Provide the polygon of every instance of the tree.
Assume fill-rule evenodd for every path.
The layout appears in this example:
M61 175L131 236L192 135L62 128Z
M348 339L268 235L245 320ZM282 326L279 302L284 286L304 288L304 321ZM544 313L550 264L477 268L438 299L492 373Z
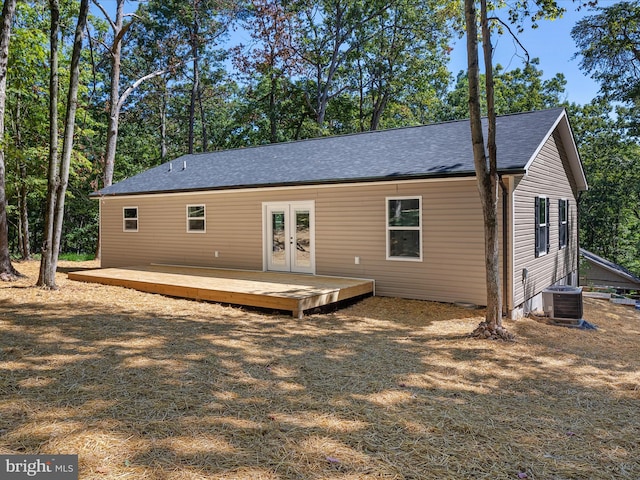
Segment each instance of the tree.
M589 189L580 201L580 244L586 249L640 274L640 147L636 137L630 135L624 116L624 108L619 106L615 109L606 99L597 99L584 106L571 105L571 113L575 135L579 144L586 174L589 179Z
M640 67L640 5L636 2L629 2L623 1L609 6L596 8L599 13L584 18L578 22L572 30L571 34L579 50L578 55L583 56L579 66L601 84L602 92L611 98L624 102L638 103L640 99L640 78L638 74Z
M322 134L329 101L350 88L344 70L353 52L363 40L367 40L379 33L379 28L369 32L366 38L356 41L356 31L388 9L389 2L385 0L362 2L355 0L322 0L318 3L307 0L301 0L295 4L299 18L298 22L300 27L295 33L294 46L298 58L306 67L305 95L309 108L313 111L318 130Z
M595 13L580 20L572 30L571 34L578 48L577 56L581 56L580 68L601 84L602 99L594 102L575 113L580 122L590 125L596 134L585 132L582 150L590 180L590 189L583 201L581 208L581 219L586 227L582 229L582 244L589 249L636 272L640 271L640 187L638 136L640 131L640 40L640 5L636 2L624 1L596 8ZM614 111L608 101L622 102Z
M281 0L249 0L250 14L241 23L242 27L248 31L254 44L250 49L241 44L234 48L234 65L248 79L250 86L244 92L249 95L258 97L256 103L264 105L263 109L268 121L268 140L271 144L285 139L280 131L282 119L282 106L286 101L292 86L290 78L302 72L294 60L295 52L293 48L292 37L297 19L293 10L287 8Z
M59 5L58 0L50 0L51 14L51 44L50 123L50 139L49 176L44 244L43 244L39 278L37 282L38 287L57 288L55 280L63 223L65 198L69 176L69 171L73 146L74 133L80 72L80 60L83 40L89 9L89 0L81 0L74 40L71 61L69 83L61 158L58 158L57 150L58 136L57 130L58 46L58 37L60 28L59 19Z
M422 102L423 110L438 104L449 86L450 76L446 66L452 38L451 19L457 16L457 2L422 0L418 2L403 0L396 0L370 21L359 24L355 34L356 49L349 69L358 86L360 130L376 130L384 126L385 112L388 106L396 106L394 113L405 107L399 123L425 123L422 117L419 122L413 119L412 107L420 97L431 97L432 102ZM432 121L436 116L434 111L425 113ZM395 121L390 121L390 126L399 126Z
M5 167L4 136L4 132L5 128L4 124L6 96L7 92L7 71L11 26L15 11L16 5L16 0L5 0L3 5L0 29L0 278L4 281L15 280L20 274L12 265L9 252L8 229L6 205L5 182L6 172Z
M7 177L9 181L7 189L7 198L16 198L18 220L13 222L10 215L9 222L9 236L18 236L18 249L22 259L29 259L31 255L31 243L32 231L29 218L31 209L40 206L46 190L46 182L42 181L40 168L46 155L47 100L43 93L46 89L47 77L46 65L47 57L47 31L48 17L45 21L45 8L40 5L25 2L17 4L12 29L7 82L10 87L7 92L5 149ZM12 232L12 224L18 226L13 229L16 233Z
M122 49L125 36L130 29L136 17L125 23L125 17L130 16L124 13L124 6L125 0L117 0L116 5L115 17L112 19L107 10L98 1L93 0L94 4L101 10L112 31L113 37L111 43L107 48L110 66L109 77L109 98L107 103L108 117L108 123L105 149L102 161L103 165L102 186L106 187L112 185L117 151L120 116L122 109L132 93L144 82L167 73L176 66L166 66L160 69L144 74L133 80L127 88L121 91L121 81ZM98 235L98 244L96 250L96 257L100 258L100 239Z
M104 156L103 185L104 187L112 185L113 173L117 145L119 116L121 108L120 95L120 76L122 44L124 36L131 26L130 22L125 25L124 20L124 0L117 0L115 18L113 21L103 6L94 0L94 4L100 9L107 20L113 32L113 39L112 43L108 48L111 69L109 77L110 79L110 92L108 106L109 115L106 144Z
M566 81L562 73L558 73L553 77L547 80L543 80L543 71L538 69L539 59L535 58L522 67L507 71L499 64L493 68L494 88L494 98L496 115L500 115L551 108L565 104L564 96ZM464 119L468 117L468 78L466 72L462 71L458 74L455 86L447 94L442 120ZM486 116L487 108L484 92L485 75L480 75L481 108L482 114Z
M207 67L207 62L215 63L221 60L220 52L215 49L219 41L227 32L239 4L228 0L191 0L187 2L180 0L152 0L145 6L144 13L146 25L152 36L166 45L164 49L166 54L183 59L187 59L191 66L190 99L188 121L188 153L195 152L196 116L200 116L201 150L205 151L209 149L208 133L206 126L205 111L203 107L203 91L201 81L203 63Z
M124 91L120 91L122 45L126 34L132 26L133 19L125 24L124 0L117 0L115 18L113 19L102 5L94 0L94 2L102 12L112 29L113 37L111 45L107 48L111 67L109 75L110 83L109 99L107 106L109 114L106 144L104 156L103 187L112 185L117 146L120 114L125 103L133 91L140 86L143 82L168 73L175 65L167 66L143 75L133 81Z
M487 295L486 325L492 333L502 332L502 295L500 277L499 262L498 212L499 182L495 136L496 115L494 106L492 67L492 50L486 0L481 0L480 24L482 31L482 41L485 65L487 65L485 79L488 126L488 135L486 150L481 118L480 85L478 50L477 16L475 0L465 0L465 18L467 29L467 50L469 93L469 113L474 162L484 219L485 245L485 260Z
M499 266L498 208L499 188L499 177L497 165L496 128L496 115L495 106L491 35L492 23L500 20L496 17L489 17L487 0L480 0L480 16L476 9L476 0L465 0L465 21L467 33L467 52L469 93L468 98L471 135L475 168L484 220L486 285L487 291L487 305L485 321L475 330L479 333L487 331L493 336L500 338L511 339L512 335L502 328L502 296ZM487 111L488 135L485 143L482 124L479 59L478 50L478 22L480 26L485 70L485 91ZM540 7L534 18L547 16L552 17L561 12L554 1L536 0ZM510 10L510 20L518 20L518 10ZM518 6L528 12L527 1Z

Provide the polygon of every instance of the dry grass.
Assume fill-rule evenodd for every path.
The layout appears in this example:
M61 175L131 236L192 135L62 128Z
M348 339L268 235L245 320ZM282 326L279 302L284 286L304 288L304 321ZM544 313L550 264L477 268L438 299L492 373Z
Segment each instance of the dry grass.
M481 319L478 313L439 304L374 297L337 313L297 319L137 292L116 287L71 282L61 273L58 292L35 289L37 263L22 263L17 268L30 277L13 284L0 284L0 453L78 453L81 479L441 479L624 479L640 479L640 313L630 308L586 299L585 318L601 328L597 331L570 330L529 320L507 323L519 340L514 344L465 338Z

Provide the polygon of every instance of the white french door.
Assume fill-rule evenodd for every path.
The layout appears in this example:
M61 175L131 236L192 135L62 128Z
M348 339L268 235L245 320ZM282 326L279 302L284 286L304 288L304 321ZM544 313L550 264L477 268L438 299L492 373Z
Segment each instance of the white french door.
M267 270L302 273L315 273L314 236L314 201L307 202L264 203L265 227L265 264Z

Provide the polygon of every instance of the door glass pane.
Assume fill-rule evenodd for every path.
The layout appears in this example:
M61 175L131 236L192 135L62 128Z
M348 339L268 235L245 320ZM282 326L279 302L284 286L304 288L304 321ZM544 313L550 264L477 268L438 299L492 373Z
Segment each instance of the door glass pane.
M285 230L285 215L284 211L271 212L272 233L271 246L271 264L282 266L286 265Z
M295 241L296 239L294 258L295 265L301 267L311 267L310 236L310 214L308 210L295 211L295 219L296 223L295 227L296 235Z

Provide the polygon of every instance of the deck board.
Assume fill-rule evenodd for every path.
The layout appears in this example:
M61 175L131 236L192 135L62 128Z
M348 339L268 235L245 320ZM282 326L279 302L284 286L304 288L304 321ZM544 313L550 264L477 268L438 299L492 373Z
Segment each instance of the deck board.
M364 279L308 275L272 272L236 270L186 266L152 264L122 268L109 268L67 273L71 280L126 287L147 292L192 299L247 306L289 311L296 317L301 317L305 310L332 304L351 298L374 293L374 280Z

